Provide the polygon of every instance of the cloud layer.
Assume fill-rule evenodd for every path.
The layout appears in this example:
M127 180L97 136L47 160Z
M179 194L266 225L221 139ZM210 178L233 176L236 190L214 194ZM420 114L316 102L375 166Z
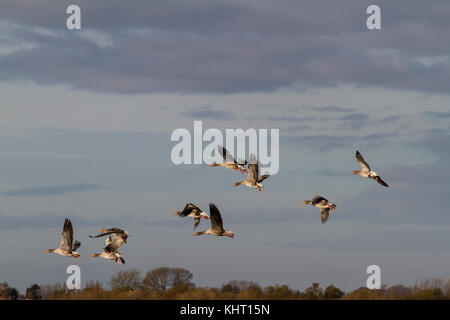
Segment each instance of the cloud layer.
M45 196L62 195L74 192L81 192L98 190L102 188L100 185L94 184L75 184L71 185L66 185L44 186L36 186L28 187L7 191L2 194L8 196Z
M1 80L25 79L48 84L65 83L80 89L125 93L172 92L225 93L271 91L285 87L334 87L341 84L351 84L433 92L449 92L450 44L443 40L450 38L449 7L446 1L434 1L425 7L418 1L389 2L381 0L382 16L382 31L368 31L365 26L367 1L330 1L294 3L290 1L251 1L243 3L239 1L220 1L210 2L191 0L181 3L173 1L155 2L130 1L124 11L122 1L109 1L107 6L92 1L80 1L83 18L82 31L72 32L65 30L63 11L69 2L50 0L33 1L33 6L12 0L3 0L0 18L3 27L0 36L14 42L3 45L0 56Z

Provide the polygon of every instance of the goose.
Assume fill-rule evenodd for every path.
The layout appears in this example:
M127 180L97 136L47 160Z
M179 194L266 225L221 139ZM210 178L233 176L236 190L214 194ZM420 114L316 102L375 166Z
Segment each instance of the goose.
M63 256L71 256L75 258L79 258L80 256L76 250L80 247L81 243L78 241L73 242L73 228L70 219L65 219L60 245L57 249L47 249L43 251L49 253L53 252Z
M300 202L303 204L311 204L316 207L322 210L320 211L321 215L321 222L324 224L327 220L329 216L329 213L330 209L334 212L335 212L336 204L334 204L330 203L327 199L321 196L317 195L315 195L312 200L307 200Z
M357 149L356 154L356 159L359 164L360 165L362 170L352 171L352 174L357 174L362 177L367 178L371 178L378 182L380 184L385 187L389 187L387 183L383 181L377 173L371 170L369 165L364 159L360 152Z
M97 254L91 254L91 257L100 257L109 260L113 260L119 264L125 264L125 261L123 255L118 252L117 253L118 248L122 245L123 242L120 237L116 236L113 239L110 235L105 240L106 247L104 249L101 253Z
M200 208L195 205L191 203L187 203L185 207L182 212L177 211L172 214L177 215L180 217L190 217L194 219L194 230L197 228L200 222L201 218L206 219L204 220L209 220L209 217L207 213L202 211Z
M221 166L232 170L238 171L243 174L248 171L244 167L247 163L247 161L242 162L242 161L237 162L233 157L226 149L225 147L219 145L218 147L217 147L225 162L221 163L217 163L215 162L209 165L213 167Z
M211 227L207 230L194 233L195 237L204 234L210 234L214 236L227 236L231 238L234 238L234 234L232 231L223 229L223 222L221 216L221 215L218 209L213 203L209 204L211 223Z
M264 187L261 182L269 177L271 175L266 174L260 177L259 176L259 167L258 162L255 155L251 153L250 158L250 162L248 166L248 170L247 177L244 181L234 183L233 186L238 186L242 184L248 186L248 187L257 189L261 194L262 192L262 188Z
M120 245L127 242L127 238L130 236L126 230L124 230L117 228L113 227L115 228L108 228L110 229L102 228L97 231L101 234L99 234L95 236L89 235L90 238L96 238L101 237L112 234L114 235L114 239L117 238L121 241Z

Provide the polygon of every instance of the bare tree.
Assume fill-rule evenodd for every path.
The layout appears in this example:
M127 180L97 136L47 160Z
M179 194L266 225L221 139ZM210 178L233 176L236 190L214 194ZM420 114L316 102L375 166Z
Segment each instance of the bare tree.
M170 284L170 279L171 275L170 268L166 267L162 267L148 271L143 281L143 283L148 289L158 291L165 291L169 288Z
M167 290L171 288L187 285L192 287L194 285L190 281L194 275L186 269L179 268L175 268L161 267L148 271L143 281L144 286L150 290L161 291L165 292Z
M178 287L186 285L191 287L194 285L191 281L193 277L193 274L189 271L185 269L181 268L172 268L171 270L171 274L170 283L172 288L174 287Z
M130 269L132 270L124 271L120 271L115 275L111 277L110 284L112 289L115 290L115 289L120 290L135 290L139 288L141 283L141 271L140 271L136 269Z
M6 282L2 282L4 283L0 283L0 299L13 300L17 300L19 297L19 293L15 288L9 287L8 283Z
M26 291L25 298L28 300L38 300L42 299L41 289L39 285L35 284L32 285L32 286L26 289Z

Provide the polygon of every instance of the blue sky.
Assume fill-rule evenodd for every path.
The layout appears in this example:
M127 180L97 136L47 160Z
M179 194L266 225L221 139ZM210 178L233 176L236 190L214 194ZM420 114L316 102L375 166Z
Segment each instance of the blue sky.
M316 281L349 290L365 285L367 265L380 265L383 284L411 283L432 276L448 279L450 217L446 211L449 190L450 48L450 8L448 1L435 1L425 6L422 1L379 1L382 12L382 30L370 31L365 28L367 1L314 2L270 1L150 1L107 2L78 1L82 11L82 31L68 31L65 26L65 9L71 1L37 0L32 3L0 0L0 205L0 279L23 290L32 283L65 282L65 268L76 261L80 265L83 282L96 279L106 282L116 271L135 267L144 271L165 265L190 269L197 285L216 286L233 279L256 281L263 285L281 283L301 290ZM244 187L234 188L230 185L241 178L240 174L204 165L176 166L170 162L171 132L179 127L192 131L194 120L203 120L203 128L280 128L280 171L265 182L264 195ZM192 236L192 222L171 215L190 201L206 210L211 201L222 211L225 226L237 234L235 239ZM86 237L102 226L125 227L133 236L122 250L127 262L122 266L89 258L103 243ZM82 241L80 261L43 253L44 249L57 246L65 217L72 218L76 238ZM354 157L356 148L391 187L386 188L350 174L359 167ZM339 206L323 226L317 209L298 205L318 192Z

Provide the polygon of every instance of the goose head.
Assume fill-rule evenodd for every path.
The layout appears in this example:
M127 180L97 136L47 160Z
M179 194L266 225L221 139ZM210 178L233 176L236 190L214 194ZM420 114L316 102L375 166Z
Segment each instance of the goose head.
M209 217L207 213L205 212L200 212L200 217L206 220L209 220Z
M225 230L224 232L224 236L225 235L231 238L234 238L234 234L233 232L229 230Z

